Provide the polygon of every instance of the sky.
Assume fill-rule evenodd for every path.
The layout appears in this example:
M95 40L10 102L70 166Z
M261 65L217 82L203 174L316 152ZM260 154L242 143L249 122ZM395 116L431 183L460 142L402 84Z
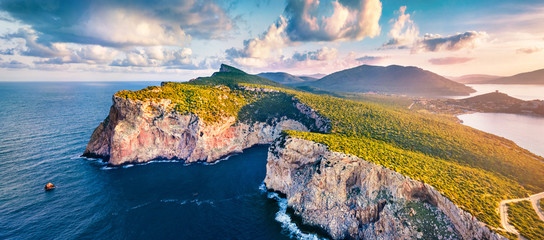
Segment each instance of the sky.
M209 75L218 69L221 63L232 65L250 73L269 72L287 72L298 75L327 74L364 64L385 66L390 65L416 66L449 77L471 74L485 74L505 76L544 68L544 1L540 0L389 0L276 0L238 0L224 1L202 0L156 1L136 0L78 0L0 0L0 81L81 81L142 80L185 81L196 77Z

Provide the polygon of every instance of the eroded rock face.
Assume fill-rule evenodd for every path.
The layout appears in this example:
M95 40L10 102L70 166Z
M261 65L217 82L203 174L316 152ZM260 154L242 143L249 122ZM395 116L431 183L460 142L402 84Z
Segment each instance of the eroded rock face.
M132 100L114 96L109 115L94 131L85 151L84 156L105 158L111 165L118 165L126 163L138 163L145 162L155 159L182 159L188 162L204 161L212 162L217 160L223 156L241 151L256 144L268 144L278 137L282 130L289 130L308 131L308 128L301 123L290 119L276 119L270 124L261 122L245 123L236 122L235 118L224 118L213 124L206 124L195 114L181 114L173 110L170 100L162 100L158 102ZM315 114L315 121L321 125L325 121Z
M454 204L429 185L416 181L396 172L354 156L341 153L328 151L325 145L295 138L279 138L269 149L265 183L267 188L285 194L289 205L302 219L304 223L322 228L335 239L413 239L417 238L432 239L503 239L503 237L494 233L480 222Z

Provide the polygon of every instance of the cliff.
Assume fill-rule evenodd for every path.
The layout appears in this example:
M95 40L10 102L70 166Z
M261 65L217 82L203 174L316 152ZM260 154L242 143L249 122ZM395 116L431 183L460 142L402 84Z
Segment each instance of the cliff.
M415 238L434 239L503 239L468 213L462 210L431 186L411 179L401 174L351 155L329 151L325 145L290 137L278 139L269 149L266 178L265 183L268 189L285 194L289 205L305 224L316 226L325 230L335 239L411 239Z
M312 124L304 124L298 121L284 117L273 118L266 121L238 121L234 116L222 117L214 122L207 122L194 113L180 113L174 110L174 105L171 100L163 99L156 101L144 101L125 98L113 95L113 103L108 116L94 131L83 155L90 157L96 157L106 159L110 165L119 165L127 163L139 163L157 159L180 159L189 162L205 161L212 162L217 160L224 156L241 151L256 144L266 144L270 143L279 136L282 130L290 130L307 131L311 128L319 128L324 132L327 128L325 119L321 118L307 107L297 102L291 103L304 114L307 114Z

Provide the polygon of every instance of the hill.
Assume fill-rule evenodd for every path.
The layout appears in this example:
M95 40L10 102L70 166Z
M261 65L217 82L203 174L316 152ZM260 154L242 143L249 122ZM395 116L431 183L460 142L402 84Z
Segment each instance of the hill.
M413 96L443 96L466 95L475 91L471 88L459 83L452 81L432 72L415 67L408 67L393 65L385 67L366 65L356 67L333 73L322 78L317 81L308 83L311 86L333 91L354 92L371 92L397 94L403 94Z
M312 77L308 76L300 76L298 77L304 80L305 81L309 81L307 82L311 81L315 81L319 79L319 78Z
M459 100L462 102L474 104L491 102L498 105L515 104L517 104L523 102L523 100L512 97L507 95L507 94L496 91L497 92L493 92L476 96L463 99Z
M530 72L522 73L507 77L503 77L489 80L481 83L490 84L517 84L540 85L544 85L544 69L539 69L541 70L537 70Z
M256 75L282 84L294 84L299 83L307 81L306 80L296 76L283 72L263 72Z
M152 160L149 154L162 153L156 156L160 159L177 157L184 160L190 156L193 161L213 161L257 143L270 143L268 164L275 164L270 158L275 156L274 147L283 148L286 144L282 139L275 137L281 133L283 139L290 138L302 139L326 145L329 151L351 154L371 163L379 165L420 182L407 192L404 201L411 204L418 199L429 200L426 195L418 195L418 191L429 185L457 207L472 214L471 218L455 219L455 223L478 219L497 230L500 226L500 217L496 210L500 200L525 197L529 194L544 191L544 159L531 153L508 140L457 123L450 118L433 114L414 112L406 108L366 101L357 101L300 91L260 77L248 74L225 65L220 72L186 83L167 83L160 87L151 87L137 91L123 91L116 93L110 115L95 131L86 151L87 156L107 156L95 153L95 149L109 155L118 154L122 157L133 157L135 151ZM335 163L320 157L320 163L311 164L296 155L276 155L284 161L291 159L303 164L305 168L275 173L282 183L314 175L322 180L299 188L304 190L297 199L316 199L322 202L338 200L353 207L343 211L336 209L339 219L355 218L372 210L374 215L386 214L391 203L389 194L380 190L388 182L378 181L386 175L369 176L354 170L354 166L359 164L346 158L337 163L352 164L342 168L334 168ZM315 195L318 186L327 186L329 190L340 189L339 178L354 187L336 195L333 191ZM372 192L379 195L375 205L368 205L367 192ZM510 99L502 95L494 94L470 100L487 99ZM295 154L309 152L313 145L301 145ZM372 188L363 188L360 184L364 181L375 181ZM444 202L426 201L433 206L440 206ZM418 216L427 210L417 210ZM289 197L294 193L282 192ZM277 128L282 126L290 126L293 128ZM406 220L398 220L399 226ZM145 158L134 158L141 162ZM411 209L407 204L403 209Z
M509 96L506 94L498 91L463 99L435 99L431 100L425 99L417 99L412 106L415 110L423 108L432 112L436 112L455 115L468 112L486 112L509 113L522 114L539 115L544 116L544 101L535 100L531 101L526 101Z
M257 84L261 85L272 86L276 87L289 88L288 87L274 81L256 75L252 75L248 74L243 71L233 67L222 63L219 72L215 72L209 77L199 77L188 82L186 84L197 85L225 85L231 87L241 83Z
M489 75L479 74L472 74L470 75L465 75L458 77L449 77L449 79L450 79L457 82L465 84L477 84L481 83L494 79L500 78L500 76Z

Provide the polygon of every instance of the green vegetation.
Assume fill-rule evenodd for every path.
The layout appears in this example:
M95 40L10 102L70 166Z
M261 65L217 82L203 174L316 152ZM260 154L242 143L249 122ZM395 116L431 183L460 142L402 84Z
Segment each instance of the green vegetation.
M331 120L332 129L330 134L323 134L288 131L291 136L325 144L333 151L348 153L387 167L410 177L430 184L459 206L493 227L500 227L500 219L496 210L501 199L526 197L531 191L538 192L544 190L543 173L544 165L536 156L505 139L458 124L452 118L433 114L415 113L403 108L392 105L342 99L325 95L318 95L297 91L275 88L292 95L319 112L323 116Z
M326 144L331 151L342 152L360 157L368 161L381 165L417 180L430 184L463 209L469 212L482 221L496 227L500 227L500 217L495 211L500 201L505 198L517 198L526 196L527 192L516 183L506 178L475 168L469 167L416 152L401 149L385 142L364 137L348 137L338 134L324 134L293 131L287 131L290 136Z
M540 239L544 239L544 222L540 220L538 216L532 207L530 201L522 201L514 203L508 205L508 211L509 223L515 227L522 236L528 239L535 240Z
M244 122L266 122L271 125L273 119L279 119L284 118L297 120L306 125L307 126L312 126L313 121L299 111L293 103L293 97L281 92L264 94L242 108L238 114L239 121Z
M161 87L152 86L138 91L121 91L115 94L120 97L136 100L143 100L147 99L151 100L170 99L174 105L174 109L181 113L192 113L196 114L203 119L203 121L208 123L215 122L219 119L225 117L236 117L241 108L248 103L246 98L237 91L235 91L228 87L219 85L215 86L196 86L179 83L167 83Z
M331 92L313 88L296 89L287 87L260 77L229 70L231 72L219 72L210 77L200 78L187 83L168 83L161 87L150 87L136 92L120 91L117 96L133 99L171 99L177 111L183 113L190 112L198 115L208 122L213 122L223 116L233 116L240 122L253 121L269 122L276 118L291 118L311 126L311 121L294 107L293 102L298 101L311 107L324 117L330 120L331 131L327 134L287 131L290 136L326 144L331 150L355 155L403 174L414 179L430 184L456 204L482 221L496 228L500 228L499 216L496 211L500 200L525 197L531 193L544 191L544 168L543 159L517 146L511 141L458 124L453 118L432 114L415 112L405 109L411 104L412 98L364 94ZM243 90L248 87L273 89L280 92L253 91Z
M414 100L414 98L405 96L395 95L388 95L365 93L356 93L338 92L325 90L309 86L301 86L296 89L319 95L327 95L335 97L358 101L374 103L395 107L406 108L410 106Z
M251 75L243 73L233 72L216 72L210 77L200 77L196 79L186 83L190 85L224 85L229 87L234 88L240 83L253 84L263 85L276 87L283 88L288 88L288 87L265 78L260 77L255 75Z
M544 199L540 199L539 202L540 209L543 213L544 211Z
M387 107L377 104L347 100L328 96L318 96L311 94L294 92L295 96L302 102L317 110L323 116L331 120L332 128L331 132L342 136L359 138L363 137L383 141L399 148L416 152L503 175L518 182L530 191L539 192L544 191L544 165L541 158L517 146L511 141L458 124L450 119L430 114L417 114L404 109Z

